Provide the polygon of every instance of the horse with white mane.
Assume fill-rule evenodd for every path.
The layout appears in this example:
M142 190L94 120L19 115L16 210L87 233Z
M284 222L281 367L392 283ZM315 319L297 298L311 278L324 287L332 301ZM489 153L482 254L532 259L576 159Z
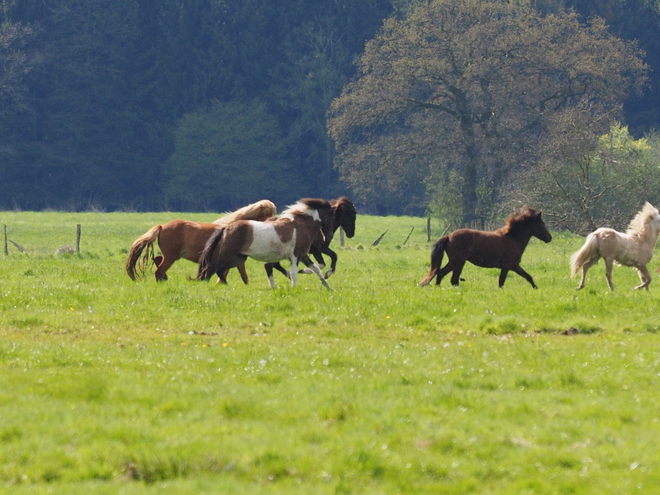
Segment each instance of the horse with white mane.
M634 267L638 271L641 283L634 289L647 288L652 280L646 265L650 262L660 231L660 212L647 201L643 208L631 222L625 233L621 233L609 228L600 228L588 235L582 248L572 256L570 262L571 273L574 277L582 267L581 279L577 289L583 289L587 271L602 258L605 260L606 277L609 288L612 292L614 288L612 281L612 267L614 262L624 266Z

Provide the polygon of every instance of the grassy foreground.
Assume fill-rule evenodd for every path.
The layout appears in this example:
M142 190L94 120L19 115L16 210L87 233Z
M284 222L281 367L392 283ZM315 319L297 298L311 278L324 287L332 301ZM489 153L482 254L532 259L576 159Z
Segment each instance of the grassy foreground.
M428 268L429 252L424 219L358 216L357 234L340 250L338 272L329 280L335 290L328 293L314 276L303 276L293 290L281 276L279 289L271 291L259 263L247 262L251 281L246 287L233 272L228 286L192 281L197 265L181 260L169 271L170 281L158 284L151 278L133 283L122 270L130 243L150 227L182 215L174 214L0 212L0 223L7 225L8 237L26 248L26 254L9 245L9 256L0 256L0 493L133 494L370 494L401 493L550 494L655 493L660 483L660 395L659 277L648 292L632 292L638 275L627 267L614 269L615 293L608 293L602 265L591 270L585 290L576 293L567 268L569 255L580 247L583 239L559 233L549 245L533 239L522 263L540 288L535 290L513 273L502 290L497 289L497 271L466 267L462 286L416 287ZM53 255L59 247L75 242L76 223L82 226L81 254ZM207 222L214 216L195 214L183 217ZM387 229L387 233L376 248L370 244Z

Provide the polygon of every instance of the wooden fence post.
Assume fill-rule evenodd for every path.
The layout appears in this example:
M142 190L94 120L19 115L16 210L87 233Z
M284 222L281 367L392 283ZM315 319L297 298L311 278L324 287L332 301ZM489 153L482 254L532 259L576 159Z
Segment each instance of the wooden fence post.
M427 237L427 242L430 242L431 240L431 216L427 217L426 227Z
M7 231L7 227L5 223L4 226L4 253L6 257L8 254L8 250Z
M77 228L76 245L76 253L80 253L80 249L81 229L81 224L77 224Z
M407 243L410 237L413 232L415 227L412 227L411 231L410 232L406 238L403 244L404 246Z
M344 247L345 244L344 231L342 227L340 227L339 231L340 235L339 238L341 247Z

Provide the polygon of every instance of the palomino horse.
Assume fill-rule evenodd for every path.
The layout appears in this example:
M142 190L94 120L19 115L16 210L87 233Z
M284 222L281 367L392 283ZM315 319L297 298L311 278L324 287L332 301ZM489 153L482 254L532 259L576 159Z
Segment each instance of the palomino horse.
M331 230L332 220L332 208L327 200L306 198L300 200L282 213L279 217L270 219L264 222L248 220L240 220L220 229L210 237L199 259L198 279L207 280L216 272L222 281L226 284L225 274L227 270L244 262L249 257L267 263L272 263L288 258L291 262L290 278L293 287L297 283L297 262L301 261L313 270L326 288L330 289L321 271L309 258L308 253L317 236L323 236L324 231ZM271 271L268 277L271 287L275 287Z
M329 246L338 228L341 227L349 238L353 237L355 232L356 210L352 202L348 197L343 196L330 201L333 213L333 221L330 229L324 232L324 238L318 237L310 248L309 254L315 258L321 271L326 266L323 257L323 253L331 259L331 267L324 275L327 280L335 271L337 263L337 255ZM272 275L272 267L289 277L289 273L278 262L266 264L266 269L269 279ZM311 269L307 268L300 273L312 273Z
M651 259L660 231L660 215L657 209L647 202L631 222L626 232L621 233L609 228L600 228L589 234L582 248L572 256L570 262L571 273L574 277L582 267L582 273L580 283L576 289L583 289L587 272L602 257L605 262L605 272L609 290L614 291L612 280L612 267L614 262L637 269L641 283L635 289L646 288L647 290L652 278L646 266Z
M213 223L203 223L180 220L174 220L162 225L157 225L135 240L130 249L125 266L129 277L134 280L139 276L143 276L146 271L148 265L152 260L156 267L155 276L157 281L167 280L166 272L176 260L183 258L197 263L206 243L213 233L223 226L240 219L266 220L276 213L276 206L270 200L262 200L237 210L220 218ZM157 239L162 255L153 256L154 252L153 244ZM247 284L247 276L243 266L238 266L243 281Z
M426 286L437 275L436 284L440 284L441 280L447 273L452 272L451 283L455 286L459 285L460 275L467 260L478 267L500 268L499 287L503 286L509 271L516 273L525 279L536 289L537 287L532 278L526 271L521 268L520 263L524 251L532 235L547 243L551 241L552 237L545 225L540 211L529 207L525 207L507 218L505 226L495 231L483 231L471 229L459 229L446 236L441 237L433 246L431 260L431 267L429 273L419 285ZM447 264L441 269L440 268L445 250L449 259Z

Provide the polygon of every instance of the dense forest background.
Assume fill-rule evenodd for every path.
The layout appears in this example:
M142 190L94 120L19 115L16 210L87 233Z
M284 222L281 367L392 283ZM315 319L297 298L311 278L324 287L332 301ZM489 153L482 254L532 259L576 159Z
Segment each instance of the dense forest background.
M226 211L267 196L280 207L302 196L334 197L353 193L350 182L343 182L335 165L336 148L327 130L330 105L357 74L357 62L367 43L379 33L386 18L402 19L423 1L415 0L164 0L157 2L129 0L6 0L0 2L0 209L130 210L173 210ZM614 36L637 43L650 70L643 91L626 97L621 120L637 139L654 130L660 121L660 16L656 0L536 0L531 6L544 14L574 9L584 21L595 15L603 18ZM413 202L372 201L367 196L356 199L361 212L423 214L429 209L429 198Z

